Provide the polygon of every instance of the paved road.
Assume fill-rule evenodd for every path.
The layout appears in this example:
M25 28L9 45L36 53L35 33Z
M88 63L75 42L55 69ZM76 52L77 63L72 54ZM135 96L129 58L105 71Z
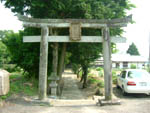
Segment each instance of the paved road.
M49 106L35 105L30 102L28 98L22 97L15 97L10 100L9 101L9 105L5 106L2 108L0 108L0 113L150 113L150 96L142 95L129 95L125 97L121 95L121 91L115 88L114 89L114 94L122 101L122 105L108 106L99 107L101 106L96 106L95 101L91 100L86 100L82 93L78 88L76 84L77 81L76 76L69 71L67 71L63 76L65 80L64 90L63 91L62 98L59 100L52 100L51 103L54 106L49 107Z

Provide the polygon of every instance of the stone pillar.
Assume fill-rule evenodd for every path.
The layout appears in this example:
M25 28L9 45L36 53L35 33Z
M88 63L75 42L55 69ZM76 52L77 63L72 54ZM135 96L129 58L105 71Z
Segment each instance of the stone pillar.
M49 78L47 79L51 80L51 84L50 82L49 86L51 89L51 96L57 96L57 85L58 87L57 82L59 79L60 78L56 75L57 74L53 72Z
M112 70L111 55L111 45L109 33L109 28L104 28L102 29L103 39L103 52L104 66L104 76L105 90L105 100L111 100L112 98Z
M44 26L46 27L42 27L41 30L41 35L40 50L40 57L39 72L39 98L40 100L44 100L46 98L47 94L47 66L48 62L47 64L48 60L48 41L47 36L48 38L49 31L48 27Z
M51 75L48 79L52 81L51 82L49 86L50 86L51 90L51 96L57 96L57 89L58 83L57 85L57 80L59 80L59 78L57 74L58 62L58 43L54 43L53 46L53 59L52 66L53 64L52 71L53 71Z

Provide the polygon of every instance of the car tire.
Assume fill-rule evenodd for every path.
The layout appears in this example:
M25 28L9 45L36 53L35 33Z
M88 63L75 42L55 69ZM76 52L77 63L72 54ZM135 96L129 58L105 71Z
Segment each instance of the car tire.
M127 93L124 89L124 87L122 87L122 94L123 96L127 96Z
M116 86L118 90L120 88L117 84Z
M116 88L119 89L120 88L117 81L116 86Z

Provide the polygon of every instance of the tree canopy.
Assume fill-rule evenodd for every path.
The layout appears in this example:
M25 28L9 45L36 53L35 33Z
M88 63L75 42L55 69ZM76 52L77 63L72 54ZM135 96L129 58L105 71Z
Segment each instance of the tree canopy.
M127 51L127 53L129 53L131 55L138 55L139 57L140 54L135 44L133 42L129 47Z
M0 68L3 67L4 63L5 64L11 63L10 53L7 51L7 47L2 41L2 40L5 36L7 33L12 33L12 31L8 30L9 31L6 30L2 31L1 29L0 31Z
M126 10L130 10L134 6L127 0L31 0L1 0L2 3L3 1L6 7L11 9L13 13L18 13L36 18L56 18L63 19L67 18L86 19L109 19L120 18L126 16ZM20 66L24 68L29 72L33 72L37 73L39 68L38 67L39 57L38 59L39 53L39 44L24 44L20 41L22 41L22 36L25 35L39 35L40 33L40 29L26 28L25 27L25 31L18 34L12 34L8 36L7 36L9 40L5 40L5 44L9 47L15 62L16 63ZM101 43L97 44L93 44L89 43L87 44L69 44L67 47L67 51L71 53L70 62L86 66L89 66L90 62L94 60L96 58L101 54L102 54L102 45ZM101 35L101 30L93 29L95 30L87 29L83 29L82 31L82 35ZM123 30L119 28L115 28L117 29L110 29L111 35L119 35L121 34ZM68 35L68 29L55 29L59 35ZM52 54L51 46L49 46L49 63L52 58L51 54ZM10 40L14 40L11 45L9 43ZM60 46L59 51L61 51L61 45ZM16 47L14 46L12 45L16 45ZM18 47L19 49L15 48ZM10 38L13 37L12 39ZM87 64L89 65L84 65Z

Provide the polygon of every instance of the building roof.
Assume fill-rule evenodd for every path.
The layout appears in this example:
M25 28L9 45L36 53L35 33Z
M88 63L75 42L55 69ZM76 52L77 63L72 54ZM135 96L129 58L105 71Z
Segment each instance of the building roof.
M128 54L112 54L112 58L111 58L113 62L148 62L148 58L146 58L142 56L132 56Z

